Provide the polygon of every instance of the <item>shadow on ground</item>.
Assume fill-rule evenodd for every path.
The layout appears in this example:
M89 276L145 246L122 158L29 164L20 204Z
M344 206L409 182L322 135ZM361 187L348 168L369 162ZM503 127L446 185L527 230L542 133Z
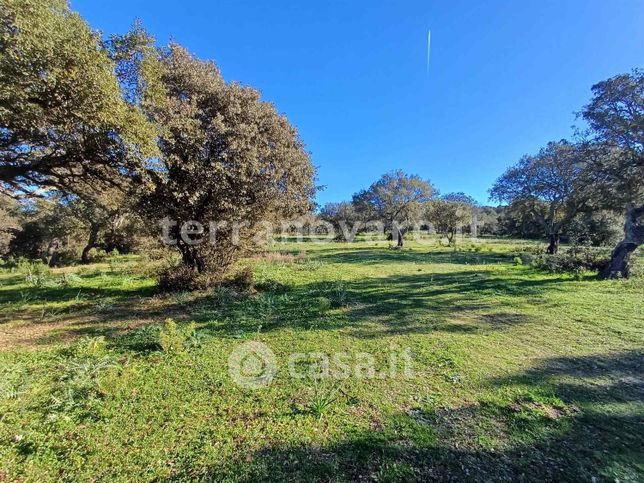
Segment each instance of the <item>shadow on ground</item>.
M271 280L263 283L256 295L240 296L229 290L195 294L185 297L181 294L155 295L154 286L137 290L115 287L78 289L72 287L7 289L0 292L0 301L17 303L22 299L28 301L71 302L82 292L82 302L61 308L29 314L29 326L43 325L43 335L33 334L24 339L30 344L50 343L56 337L65 339L83 335L115 336L143 323L160 322L169 316L181 320L194 320L217 335L237 335L241 332L274 331L282 328L308 330L347 328L349 335L362 338L374 338L391 335L442 331L462 333L506 329L519 324L536 322L535 318L521 312L521 307L530 304L548 305L548 294L559 289L564 277L533 278L520 271L497 274L493 271L470 269L447 273L420 272L416 274L369 278L347 282L342 281L320 282L291 286L286 286ZM54 327L56 334L47 333L46 326Z
M437 264L480 265L508 262L513 256L491 252L469 252L449 250L443 251L429 250L424 253L421 249L407 250L401 250L382 248L369 248L361 247L343 251L335 251L318 255L314 258L331 263L385 264L390 263L395 264L404 263Z
M239 466L253 468L246 481L586 481L640 481L644 473L644 443L641 437L644 420L644 383L642 379L644 351L628 351L620 353L578 357L547 359L533 369L509 378L489 380L490 390L516 395L502 400L496 399L458 408L423 408L394 415L381 428L355 434L344 441L322 446L277 447L269 445L251 455L243 455L227 468L196 468L186 465L177 469L177 477L207 477L216 480L224 479ZM481 434L499 438L494 444L481 444ZM537 396L551 393L550 398ZM584 382L574 382L581 377Z

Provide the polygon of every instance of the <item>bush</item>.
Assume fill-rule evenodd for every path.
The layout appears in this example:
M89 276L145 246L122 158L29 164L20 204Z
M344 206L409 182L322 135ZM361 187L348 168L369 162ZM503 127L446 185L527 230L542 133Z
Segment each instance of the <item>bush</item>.
M161 291L182 291L203 290L218 285L221 281L221 274L217 273L200 273L196 270L184 265L170 267L165 269L159 274L158 281L158 286Z
M233 277L225 282L225 286L226 285L240 293L250 293L254 291L256 282L254 273L251 267L245 267L234 275Z
M585 271L601 271L607 266L610 260L610 252L606 249L595 249L588 247L572 247L567 251L552 255L548 254L541 254L533 256L531 262L534 267L554 273L568 273L579 274Z

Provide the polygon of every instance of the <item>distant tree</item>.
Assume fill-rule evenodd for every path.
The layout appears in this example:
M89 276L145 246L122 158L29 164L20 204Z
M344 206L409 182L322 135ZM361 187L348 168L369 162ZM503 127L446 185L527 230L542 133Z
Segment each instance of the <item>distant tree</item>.
M78 243L84 235L84 226L61 196L55 194L45 199L38 198L29 202L23 209L20 226L10 243L10 255L32 259L41 259L49 265L53 266L76 259L78 252Z
M494 207L488 206L478 207L477 213L478 233L480 235L492 235L499 234L499 211Z
M87 228L87 237L86 242L81 252L81 262L86 263L90 262L90 252L96 248L103 248L110 252L116 247L113 242L128 213L129 203L124 193L119 189L112 188L94 193L84 192L82 197L67 195L63 197L70 212ZM112 243L109 243L111 237Z
M446 236L450 245L455 244L455 236L458 231L463 225L471 223L473 209L476 203L471 197L463 193L450 193L442 196L438 199L430 201L427 205L427 216L434 226L435 230L440 234Z
M350 242L355 234L364 227L359 226L360 218L353 204L345 201L346 202L328 203L321 207L318 215L320 219L331 224L334 228L337 240Z
M352 202L358 213L366 220L378 220L385 224L386 229L390 230L392 239L396 240L398 246L402 248L404 234L412 225L421 221L424 204L432 198L433 188L430 182L422 179L418 176L405 174L401 169L384 175L367 189L355 194Z
M619 210L625 214L624 238L613 250L611 260L608 266L600 275L604 278L625 277L629 275L631 254L644 242L644 153L644 71L635 69L631 74L622 74L599 83L592 87L593 97L588 105L582 111L583 118L587 120L594 134L595 149L602 151L602 155L596 156L590 164L593 185L599 189L601 203L604 207Z
M544 229L542 224L536 217L532 208L532 202L518 199L508 205L499 207L498 220L498 230L496 234L504 236L535 239L544 237Z
M550 143L537 154L533 156L524 156L517 165L510 167L495 183L490 192L492 199L519 206L531 213L544 229L549 239L548 253L555 254L558 249L561 232L577 213L589 209L592 205L594 192L588 182L586 170L586 165L591 152L583 146L562 141Z
M252 88L225 82L215 64L198 60L181 47L175 44L160 52L158 77L147 80L150 86L155 86L154 97L145 97L142 103L146 112L159 127L160 166L151 180L150 190L142 195L140 209L150 219L171 221L170 235L182 257L182 267L174 272L177 276L168 273L167 286L200 287L216 283L244 248L249 247L258 224L296 215L310 210L314 193L314 169L295 128L269 103L261 101L259 92ZM204 230L203 236L192 234L180 233L185 222L199 222Z
M2 0L0 11L0 189L17 196L33 193L37 187L51 188L74 192L81 185L97 189L101 186L116 185L128 175L140 174L145 157L154 154L154 128L136 106L125 101L114 73L114 64L100 44L99 38L78 14L71 11L66 0Z

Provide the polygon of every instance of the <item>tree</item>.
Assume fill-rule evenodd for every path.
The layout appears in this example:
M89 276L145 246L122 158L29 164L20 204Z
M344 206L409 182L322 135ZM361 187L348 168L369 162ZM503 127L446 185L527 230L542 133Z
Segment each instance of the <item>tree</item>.
M336 232L336 239L341 241L350 242L353 240L353 236L360 230L359 221L359 217L354 206L351 202L344 201L336 203L326 203L319 211L319 217L322 221L330 223Z
M621 74L592 86L593 97L588 105L582 111L583 118L587 120L594 134L595 148L603 154L596 156L591 164L592 182L600 191L601 200L604 207L620 210L625 214L624 237L613 250L610 263L600 276L604 278L626 277L629 275L631 255L644 241L644 153L644 71L636 69L629 74Z
M592 153L582 145L572 144L566 141L550 143L537 154L532 156L524 156L517 165L510 167L495 183L490 192L491 198L514 205L518 203L526 210L534 216L544 229L549 239L548 253L552 254L557 253L561 231L573 218L578 213L590 208L593 198L593 192L587 178L586 165Z
M35 259L41 259L50 266L54 266L66 261L76 259L78 251L78 243L84 235L83 223L78 218L61 195L55 193L45 198L38 198L30 200L24 207L20 217L21 221L19 229L15 231L14 236L10 243L10 255Z
M367 189L355 194L352 202L356 210L365 219L382 221L391 233L392 239L396 240L399 247L403 246L404 233L415 223L419 222L422 216L423 205L431 198L433 191L431 183L422 179L416 175L407 175L401 170L397 170L384 175Z
M147 114L159 127L160 165L152 179L151 189L142 195L140 209L150 220L167 221L169 239L182 255L182 267L175 271L175 280L168 279L168 287L184 283L197 288L218 282L240 251L249 246L257 226L261 223L306 212L311 208L314 192L314 169L296 130L270 103L260 101L260 93L252 88L225 82L215 64L198 60L181 47L174 44L160 51L159 62L161 67L158 77L148 80L148 85L155 86L154 98L146 97L142 104Z
M499 208L488 206L477 207L477 229L478 235L493 235L498 234L500 228L499 217L500 212Z
M128 205L125 194L119 189L112 188L94 193L83 192L82 197L68 195L64 196L64 201L75 217L87 227L87 240L81 252L81 262L90 263L90 250L101 247L110 251L114 248L113 244L108 244L106 238L111 237L113 241L119 229L125 220L127 213ZM101 235L103 235L103 243L101 243Z
M543 237L544 231L543 225L537 219L532 208L532 202L525 202L521 198L507 205L499 207L498 222L499 222L498 235L522 238L538 239Z
M436 200L433 200L428 203L427 212L429 218L437 232L446 236L450 245L454 244L454 238L457 231L465 224L472 222L472 210L476 203L470 196L460 192L447 194Z
M80 185L92 190L107 185L116 185L129 175L141 174L146 157L154 154L154 128L136 106L125 101L114 73L114 66L98 37L79 15L70 10L66 0L1 0L0 17L0 189L15 196L31 194L38 188L51 188L75 192Z

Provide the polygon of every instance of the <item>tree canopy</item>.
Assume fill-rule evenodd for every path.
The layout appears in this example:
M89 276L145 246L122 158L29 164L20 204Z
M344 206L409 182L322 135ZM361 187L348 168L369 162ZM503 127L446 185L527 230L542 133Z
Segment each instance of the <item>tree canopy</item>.
M392 237L397 240L399 246L403 245L403 234L413 224L421 220L423 204L430 200L433 192L433 188L430 182L424 180L416 175L409 175L399 170L385 174L368 188L357 193L353 197L353 203L356 209L364 219L382 221L387 229L392 230Z
M625 213L624 238L614 249L611 262L601 276L608 277L629 276L631 253L644 242L644 158L644 71L636 69L632 73L618 75L592 86L593 97L581 113L592 129L594 149L601 152L602 156L597 156L590 165L592 176L592 182L600 191L601 204L605 207L621 210Z
M235 253L248 241L259 222L298 214L311 208L315 188L313 183L315 171L296 129L269 103L261 101L259 92L255 89L224 81L215 63L198 60L177 44L160 51L161 74L157 81L162 85L163 95L144 102L145 113L159 126L160 169L156 174L153 188L142 196L142 208L151 220L170 219L174 225L172 233L185 266L201 274L212 270L220 274L232 261ZM180 225L195 222L210 228L209 239L200 241L180 235Z
M114 65L101 45L100 39L79 15L71 11L65 0L3 0L0 12L0 187L14 196L32 193L38 188L56 188L74 192L76 185L117 184L123 174L140 172L142 159L154 153L154 128L136 107L125 101L114 72Z
M561 141L550 143L535 155L526 155L515 165L510 167L495 183L490 191L491 198L521 207L531 213L540 224L550 239L549 252L556 253L560 234L563 227L572 220L577 213L589 209L593 200L594 191L588 183L586 167L589 151L582 145Z

